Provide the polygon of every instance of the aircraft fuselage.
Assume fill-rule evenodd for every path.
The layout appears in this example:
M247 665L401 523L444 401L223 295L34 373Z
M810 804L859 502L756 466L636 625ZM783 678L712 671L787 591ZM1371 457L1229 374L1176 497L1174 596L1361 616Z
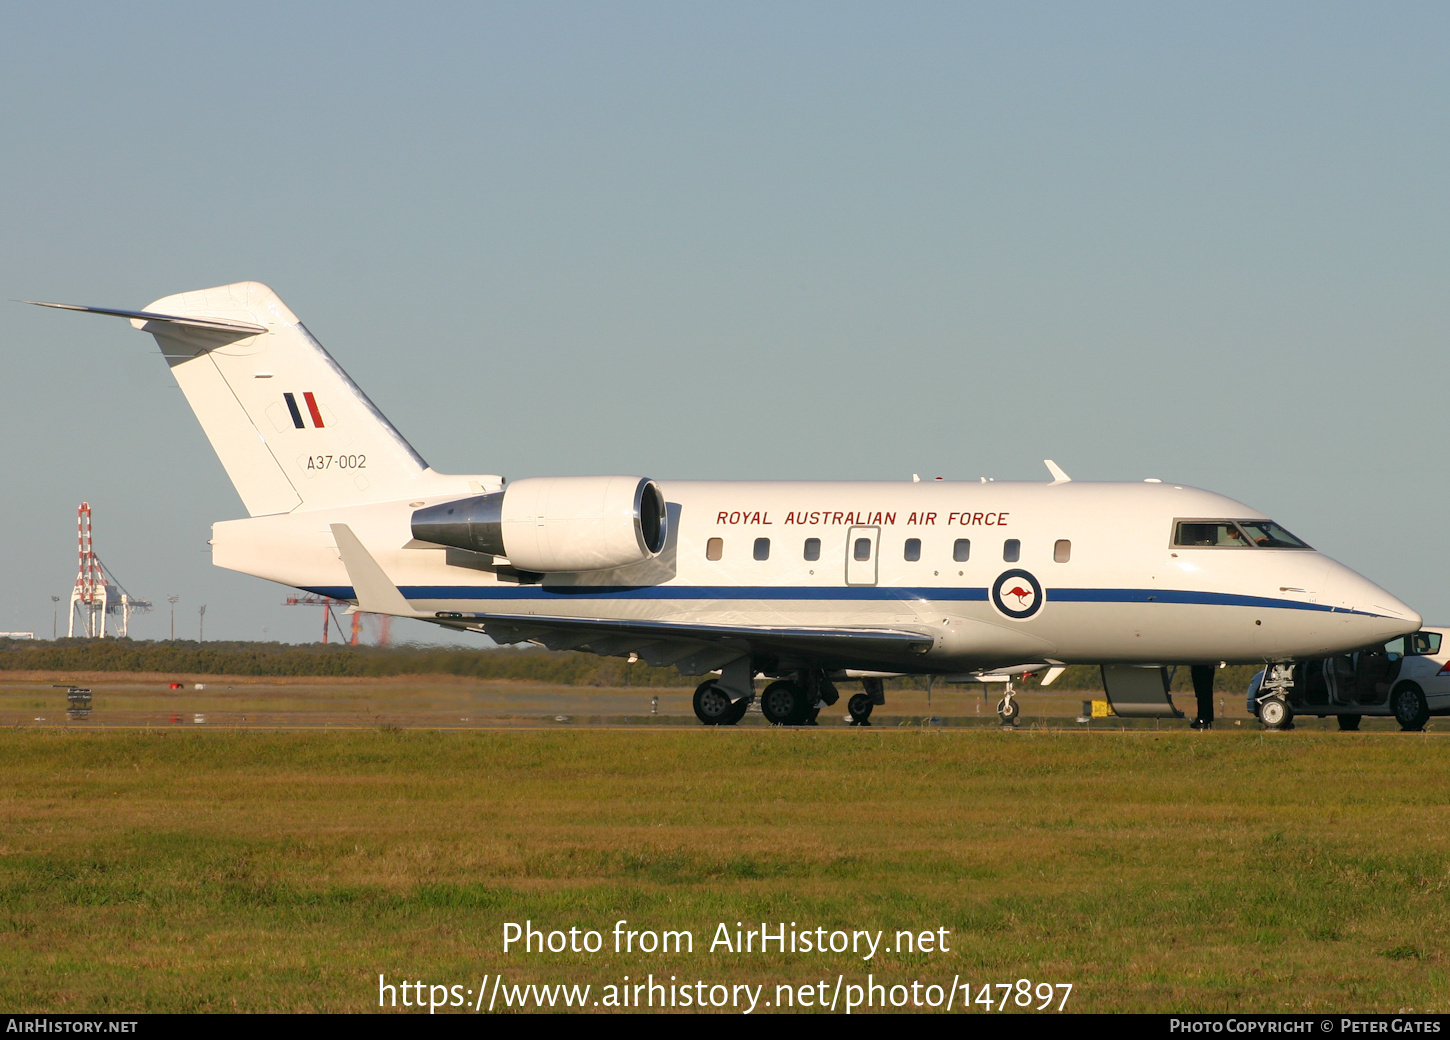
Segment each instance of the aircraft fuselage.
M451 490L419 499L252 518L214 525L213 554L219 565L341 599L356 598L329 527L348 523L420 617L453 616L460 628L489 615L645 620L688 625L905 629L922 633L931 644L882 658L877 650L841 665L919 672L967 671L1032 660L1097 664L1279 661L1346 651L1418 629L1421 619L1412 609L1350 569L1311 549L1174 545L1176 521L1260 518L1260 511L1212 492L1165 483L766 482L659 481L669 507L669 539L657 558L614 570L544 576L534 584L507 579L467 553L414 541L408 524L415 509L467 495L469 480L429 474Z

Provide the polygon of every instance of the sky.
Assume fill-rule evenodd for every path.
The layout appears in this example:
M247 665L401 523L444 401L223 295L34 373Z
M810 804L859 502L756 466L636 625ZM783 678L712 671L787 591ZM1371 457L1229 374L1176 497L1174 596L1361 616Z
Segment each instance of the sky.
M21 306L30 298L136 309L175 292L255 278L272 286L436 470L518 476L605 473L724 479L1047 479L1046 457L1080 480L1160 478L1212 489L1249 503L1441 623L1450 623L1447 564L1436 556L1448 497L1439 469L1450 243L1449 7L1443 4L927 3L265 4L7 4L0 50L0 420L0 629L51 633L52 596L67 597L75 575L75 506L92 503L98 553L129 591L161 605L133 622L133 636L164 639L175 594L178 636L193 637L205 602L207 638L316 640L321 613L282 605L286 589L210 565L209 524L246 514L150 339L120 321ZM400 621L398 639L438 640L430 625Z

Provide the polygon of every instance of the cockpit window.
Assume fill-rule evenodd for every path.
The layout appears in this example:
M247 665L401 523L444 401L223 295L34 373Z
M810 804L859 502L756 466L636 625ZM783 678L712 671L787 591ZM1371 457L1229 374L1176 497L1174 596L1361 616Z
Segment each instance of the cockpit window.
M1310 549L1308 545L1272 521L1262 520L1188 520L1175 522L1173 545L1178 547L1265 548Z
M1242 529L1257 546L1268 548L1310 549L1308 545L1272 521L1264 520L1248 520L1239 522Z
M1247 538L1233 521L1181 521L1176 524L1174 542L1174 546L1189 547L1224 547L1247 548L1251 545Z

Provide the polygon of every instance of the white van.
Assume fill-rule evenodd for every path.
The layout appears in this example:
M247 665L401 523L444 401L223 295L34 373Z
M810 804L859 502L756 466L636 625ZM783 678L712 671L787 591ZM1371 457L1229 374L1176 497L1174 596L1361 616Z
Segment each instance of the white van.
M1363 716L1394 716L1404 731L1422 730L1431 716L1450 714L1450 628L1425 627L1421 631L1352 653L1294 663L1293 682L1287 700L1259 695L1264 672L1256 673L1248 689L1248 708L1269 729L1291 728L1293 715L1336 716L1341 730L1357 730Z

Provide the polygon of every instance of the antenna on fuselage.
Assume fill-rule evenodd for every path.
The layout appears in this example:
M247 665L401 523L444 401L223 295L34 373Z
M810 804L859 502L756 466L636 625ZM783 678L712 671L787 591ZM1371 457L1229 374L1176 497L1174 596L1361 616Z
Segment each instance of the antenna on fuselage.
M1070 482L1072 478L1059 466L1053 460L1047 459L1044 463L1053 477L1052 484L1058 484Z

